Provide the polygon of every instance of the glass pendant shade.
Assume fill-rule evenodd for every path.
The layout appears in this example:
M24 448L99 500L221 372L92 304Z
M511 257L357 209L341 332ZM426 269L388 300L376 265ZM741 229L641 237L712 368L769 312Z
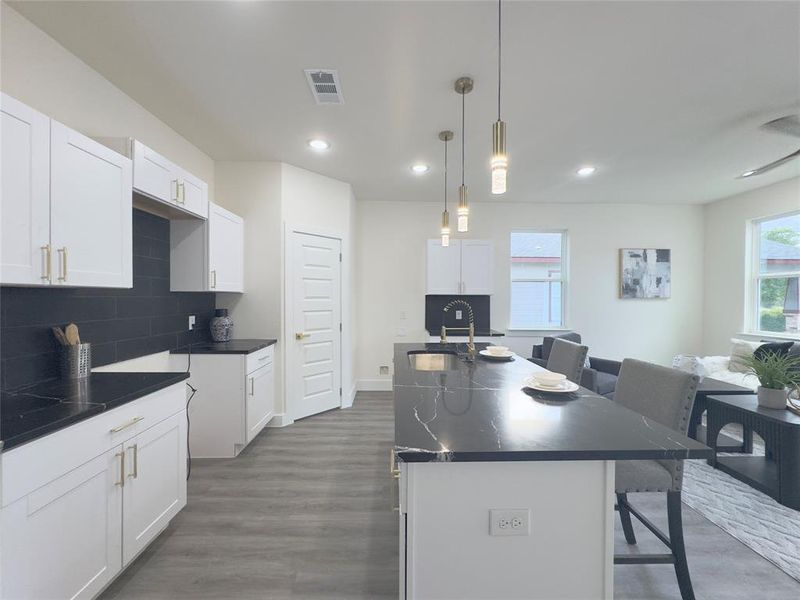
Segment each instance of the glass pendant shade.
M504 121L498 120L493 124L493 148L491 162L491 194L502 194L506 192L507 184L508 160L506 153L506 125Z
M448 248L450 239L449 214L446 209L442 214L441 239L441 245Z
M468 220L469 210L467 190L466 186L462 184L459 188L459 202L457 212L458 217L457 222L457 231L463 233L468 231Z

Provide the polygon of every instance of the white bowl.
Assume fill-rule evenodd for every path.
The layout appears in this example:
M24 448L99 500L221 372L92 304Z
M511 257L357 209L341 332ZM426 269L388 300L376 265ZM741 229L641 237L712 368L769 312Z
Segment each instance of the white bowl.
M504 346L488 346L486 349L489 354L496 355L500 356L508 354L509 348Z
M556 387L562 384L566 380L566 376L564 374L547 371L545 372L533 373L533 377L539 385L550 387Z

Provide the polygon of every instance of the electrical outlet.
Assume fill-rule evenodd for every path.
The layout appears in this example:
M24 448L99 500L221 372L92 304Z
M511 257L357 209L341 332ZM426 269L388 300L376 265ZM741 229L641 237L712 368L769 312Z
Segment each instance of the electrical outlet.
M188 330L194 330L195 327L196 319L195 315L190 315L188 319L189 324L188 328L190 329Z
M489 513L490 519L490 535L495 536L530 536L530 509L490 509Z
M389 373L389 367L387 366L380 366L379 369L379 374L382 375L388 375Z
M461 320L462 318L462 314L463 314L461 310L456 310L455 312L455 316L456 320Z
M408 331L406 327L402 326L399 326L397 330L397 336L400 337L404 337L407 335Z

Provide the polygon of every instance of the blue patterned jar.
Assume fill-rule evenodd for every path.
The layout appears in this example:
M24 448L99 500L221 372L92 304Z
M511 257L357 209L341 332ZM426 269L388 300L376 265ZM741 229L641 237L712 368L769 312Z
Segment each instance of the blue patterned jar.
M210 331L213 342L227 342L231 340L232 336L234 322L230 316L228 316L228 309L215 309L215 315L210 322Z

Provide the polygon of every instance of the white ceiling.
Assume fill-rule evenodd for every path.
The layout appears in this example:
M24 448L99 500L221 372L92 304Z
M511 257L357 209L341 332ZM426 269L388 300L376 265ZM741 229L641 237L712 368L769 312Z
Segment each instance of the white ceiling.
M455 77L468 74L475 79L475 91L467 97L467 180L473 201L490 201L488 164L496 99L496 2L133 2L12 2L13 7L212 157L221 160L280 160L352 183L359 200L440 200L442 151L438 130L460 128L460 99L451 88ZM753 180L736 180L736 175L798 149L800 140L759 130L760 123L800 110L800 2L505 2L503 119L507 121L510 165L508 201L699 203L800 175L800 160ZM303 76L305 68L338 68L346 102L341 106L316 106ZM324 137L334 145L325 155L309 151L305 141L314 136ZM582 164L596 164L599 173L588 179L576 179L573 171ZM452 144L450 167L454 193L458 170L458 144ZM432 170L422 178L409 172L414 161L430 162Z

